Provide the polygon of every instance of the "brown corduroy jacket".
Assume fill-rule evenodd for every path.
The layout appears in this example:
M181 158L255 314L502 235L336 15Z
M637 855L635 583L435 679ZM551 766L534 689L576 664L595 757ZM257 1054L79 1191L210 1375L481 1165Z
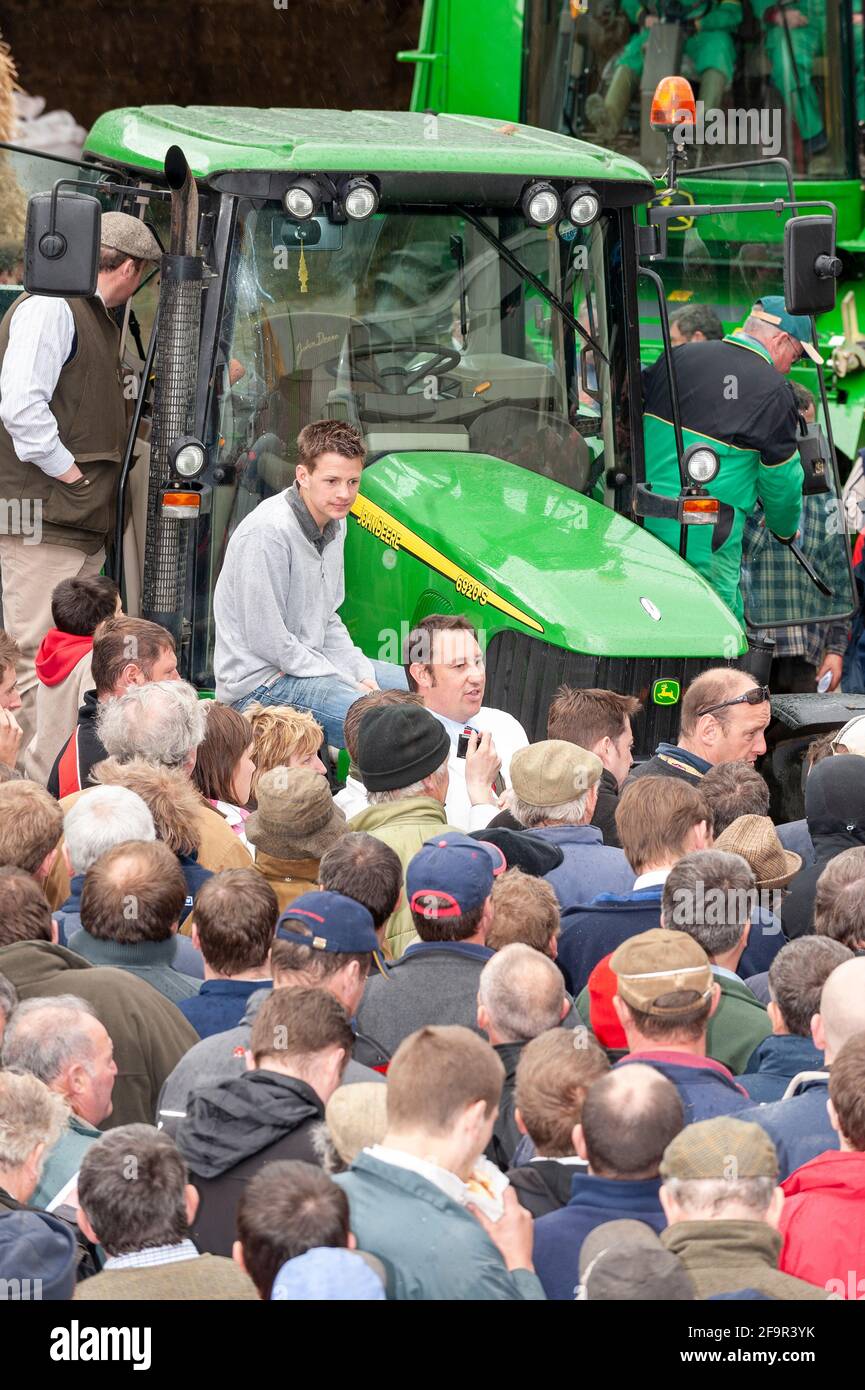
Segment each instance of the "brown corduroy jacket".
M77 1285L73 1301L184 1301L255 1300L259 1296L252 1282L231 1259L206 1254L198 1257L161 1265L105 1270Z
M317 878L320 860L311 858L295 860L281 859L259 850L256 855L255 866L272 886L278 898L280 914L298 897L307 892L314 891L318 888Z

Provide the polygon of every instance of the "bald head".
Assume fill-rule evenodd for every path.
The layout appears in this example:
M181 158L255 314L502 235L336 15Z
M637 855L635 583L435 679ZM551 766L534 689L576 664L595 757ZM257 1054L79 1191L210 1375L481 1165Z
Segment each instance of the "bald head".
M175 928L186 900L186 880L175 855L160 840L152 843L122 843L107 851L86 873L81 898L81 923L90 936L126 945L168 940Z
M748 673L727 666L706 670L692 682L683 696L679 740L680 746L703 757L713 766L739 761L752 764L767 750L763 733L771 718L770 702L764 698L754 705L738 698L760 687Z
M665 1148L684 1126L684 1112L679 1092L672 1082L652 1067L639 1063L618 1066L590 1087L583 1105L578 1150L588 1161L592 1174L630 1180L656 1177Z
M848 1040L865 1029L865 957L856 957L836 967L829 976L824 985L821 996L818 1030L822 1029L826 1064L831 1063L835 1055Z
M480 976L478 1000L478 1024L488 1035L493 1044L530 1040L558 1025L567 1009L562 974L549 958L522 943L513 943L502 948L485 966Z

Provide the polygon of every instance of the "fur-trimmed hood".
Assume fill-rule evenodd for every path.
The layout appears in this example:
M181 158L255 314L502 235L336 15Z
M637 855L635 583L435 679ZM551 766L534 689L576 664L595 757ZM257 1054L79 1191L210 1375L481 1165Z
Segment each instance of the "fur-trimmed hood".
M100 762L92 771L91 778L96 785L121 785L138 794L146 803L152 814L158 838L175 854L184 855L197 854L201 844L200 814L202 799L188 777L180 770L161 767L138 757L123 764L112 756Z

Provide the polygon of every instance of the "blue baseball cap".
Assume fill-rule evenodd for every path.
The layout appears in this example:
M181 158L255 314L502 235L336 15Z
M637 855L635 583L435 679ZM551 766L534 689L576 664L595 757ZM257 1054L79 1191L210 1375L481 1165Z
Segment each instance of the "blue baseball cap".
M811 339L811 323L808 315L792 315L787 311L783 296L765 296L756 302L751 311L752 315L777 326L782 331L799 342L808 356L817 364L823 364L824 360L813 346Z
M428 839L409 863L406 874L406 888L410 909L423 917L448 918L457 917L483 904L491 892L495 876L507 867L503 853L498 846L474 839L460 832L450 832ZM428 903L423 901L428 895L434 900Z
M328 1248L316 1247L284 1263L277 1274L270 1297L273 1301L385 1301L385 1292L383 1280L367 1261L365 1254L341 1248Z
M378 943L371 914L361 903L340 893L322 891L302 894L280 915L276 927L276 938L328 952L360 954L377 952ZM292 930L286 924L291 920L301 921L312 933L311 938Z

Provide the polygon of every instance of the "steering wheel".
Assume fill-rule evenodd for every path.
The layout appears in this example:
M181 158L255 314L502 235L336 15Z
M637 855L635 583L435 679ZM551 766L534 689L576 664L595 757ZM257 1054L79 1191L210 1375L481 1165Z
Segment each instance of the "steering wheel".
M386 377L399 378L396 391L388 391L387 394L408 394L410 388L430 375L440 379L460 363L462 354L456 349L442 348L439 344L422 342L392 342L388 341L352 348L350 355L350 375L359 381L381 386ZM373 365L373 359L403 351L412 353L415 357L419 353L431 353L430 360L411 373L406 367L395 366L379 369ZM332 375L336 375L336 364L327 364L327 370ZM372 365L364 366L365 362Z

